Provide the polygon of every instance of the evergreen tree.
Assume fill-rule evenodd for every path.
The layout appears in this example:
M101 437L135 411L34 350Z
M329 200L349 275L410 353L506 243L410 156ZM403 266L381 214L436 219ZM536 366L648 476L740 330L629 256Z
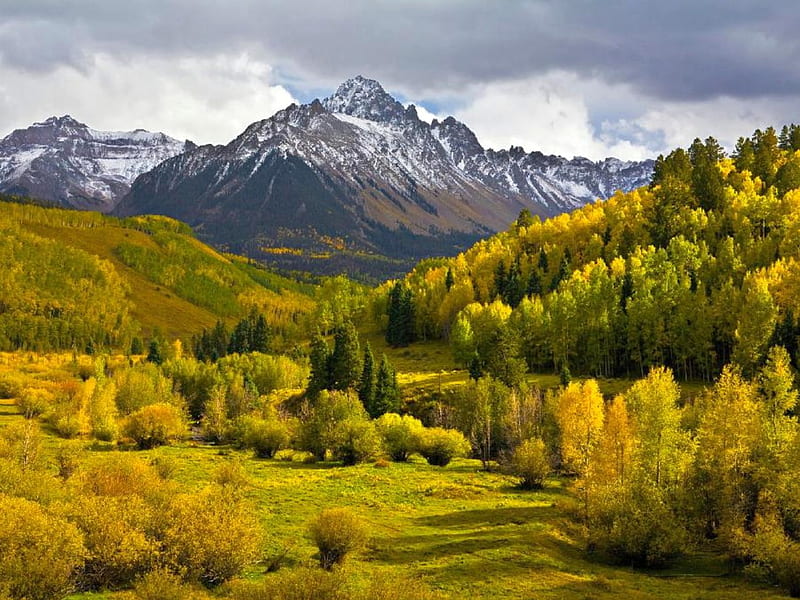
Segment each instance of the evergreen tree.
M534 223L534 219L529 209L524 207L520 212L517 219L515 223L517 229L530 227Z
M160 365L164 362L164 355L162 347L162 343L159 339L155 338L150 341L147 355L146 360L155 364Z
M547 254L542 246L540 250L538 261L538 268L543 274L547 273L549 267L549 263Z
M517 307L524 296L526 291L526 286L522 279L520 260L518 256L509 269L506 280L504 302L513 308Z
M452 270L452 268L448 267L448 268L445 279L445 286L448 293L454 284L454 276Z
M248 352L251 350L250 346L251 332L249 319L245 318L238 323L231 334L227 350L228 354L236 353L243 354Z
M493 292L492 297L496 298L498 297L505 300L507 292L508 277L504 261L500 260L495 269L494 275Z
M250 350L254 352L268 353L269 349L271 334L269 327L264 316L260 314L253 319L251 317L251 331Z
M313 398L317 396L321 391L330 388L330 350L323 336L317 331L311 340L310 363L310 373L307 393Z
M339 390L346 390L357 386L361 373L361 365L360 348L357 331L351 321L346 321L335 329L334 336L334 347L330 357L330 389Z
M700 207L707 211L717 209L722 203L724 199L724 181L721 173L717 167L717 163L724 156L722 150L718 143L713 137L709 137L705 143L696 138L689 150L689 155L692 162L692 169L691 189L698 202Z
M568 277L570 268L570 259L567 249L559 265L559 269L552 279L550 286L550 291L555 291L558 287L560 283Z
M388 322L386 334L386 340L392 347L400 347L405 346L414 341L415 332L413 298L411 291L401 282L397 282L393 287L390 293L388 308Z
M375 391L374 413L370 415L375 418L388 412L397 412L399 409L399 389L397 383L396 374L385 355L383 355L376 378Z
M213 362L227 355L227 351L229 344L229 335L224 322L218 321L209 336L208 344L209 342L207 358Z
M379 416L376 411L376 378L374 357L369 342L367 342L364 353L362 374L359 383L358 390L359 398L365 408L372 418Z
M533 269L530 274L526 291L528 296L535 295L541 295L542 291L542 287L541 278L537 269Z
M744 171L746 170L752 172L755 159L755 153L752 141L748 138L740 137L736 145L734 155L734 163L738 171Z
M144 349L142 341L138 336L132 338L130 348L130 355L140 355L144 353Z

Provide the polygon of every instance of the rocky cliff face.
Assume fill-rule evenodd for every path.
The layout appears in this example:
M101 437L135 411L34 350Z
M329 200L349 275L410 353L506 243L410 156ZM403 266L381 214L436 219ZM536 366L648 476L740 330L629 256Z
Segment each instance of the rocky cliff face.
M22 194L73 208L108 211L129 191L131 183L140 174L150 170L164 160L182 152L187 148L187 144L160 133L151 133L140 129L129 132L111 132L94 130L68 116L53 117L24 129L16 130L0 141L0 192Z

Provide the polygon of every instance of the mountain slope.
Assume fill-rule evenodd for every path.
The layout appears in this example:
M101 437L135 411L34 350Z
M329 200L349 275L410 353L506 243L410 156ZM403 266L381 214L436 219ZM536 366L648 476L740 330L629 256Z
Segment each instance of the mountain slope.
M483 149L472 132L453 118L429 124L419 119L413 106L406 108L385 92L378 82L358 77L343 83L331 97L302 106L293 105L268 119L254 123L228 145L195 147L140 176L115 211L121 215L160 213L186 221L208 240L292 268L333 271L355 265L381 275L399 272L412 261L433 254L452 254L483 235L503 229L525 208L544 216L556 214L622 189L632 189L649 181L653 162L627 163L610 158L597 164L582 158L571 160L513 149L499 152Z
M129 189L132 182L140 174L150 170L162 161L186 150L191 144L173 139L162 133L152 133L139 129L129 132L114 132L94 130L67 115L59 118L53 117L24 129L16 130L0 141L0 192L25 195L73 208L109 211Z
M70 347L73 341L82 350L91 335L94 344L125 347L124 340L138 331L150 336L156 330L169 337L187 338L219 320L234 322L254 307L264 314L275 332L285 338L292 336L300 316L314 307L306 287L251 265L239 257L223 255L198 241L184 224L161 217L143 217L121 220L90 212L71 211L2 201L0 205L0 282L0 348L28 347L27 338L40 345L49 337L38 333L51 330L50 346L42 349Z

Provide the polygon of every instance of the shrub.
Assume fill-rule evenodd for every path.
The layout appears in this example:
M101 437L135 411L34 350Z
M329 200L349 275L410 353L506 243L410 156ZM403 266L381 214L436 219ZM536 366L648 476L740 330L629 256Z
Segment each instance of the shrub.
M367 419L366 411L357 396L353 393L323 390L318 396L310 413L303 421L299 429L298 441L299 449L311 452L319 460L324 460L327 452L334 445L338 443L337 438L339 432L336 431L338 424L350 418L356 418Z
M508 469L510 474L520 479L519 487L523 489L538 489L542 487L545 477L551 472L551 468L543 440L536 438L532 438L525 441L514 450Z
M229 597L232 600L441 600L443 596L430 591L417 582L385 576L371 576L368 584L364 586L340 570L334 572L306 569L300 569L290 573L271 576L258 583L241 581L231 585Z
M116 405L121 414L126 415L131 414L149 405L158 404L170 404L179 406L183 403L181 397L173 392L173 382L162 373L158 366L152 363L144 363L134 367L120 370L114 375Z
M353 417L338 423L332 433L328 444L331 448L336 459L341 460L344 465L349 466L374 459L380 451L381 447L380 439L377 434L373 423L366 418Z
M11 424L0 430L0 456L14 461L25 471L38 468L41 456L42 436L39 424L30 420Z
M319 560L322 568L329 570L335 565L340 564L344 561L347 555L362 548L366 540L366 529L361 519L345 508L330 508L322 511L318 517L312 522L309 529L311 536L319 551Z
M134 584L134 593L137 600L200 600L206 596L199 591L184 584L180 576L164 569L156 569L145 574Z
M49 600L64 597L74 586L74 578L86 555L81 534L73 524L49 514L36 503L20 498L13 498L0 494L0 557L0 591L5 591L11 598L31 600Z
M17 375L9 373L0 375L0 398L5 399L15 398L19 396L24 386L23 379Z
M165 483L159 476L153 467L140 459L127 453L109 452L101 464L97 464L85 470L80 477L83 489L87 493L99 496L113 496L136 495L147 497L161 494L165 489Z
M300 569L288 574L273 575L258 583L252 582L238 581L231 585L229 599L234 600L355 600L345 587L346 581L340 572L330 572L308 569Z
M767 573L780 585L786 588L792 597L800 597L800 544L786 535L779 516L772 511L765 514L757 513L754 523L755 534L748 537L748 553L755 564L765 569Z
M178 469L178 462L172 457L163 455L152 458L150 462L151 466L153 467L160 478L164 480L171 480Z
M468 456L471 450L471 446L467 439L457 430L438 428L430 428L425 430L421 439L420 452L425 458L430 465L439 466L443 467L450 463L453 458Z
M55 457L59 475L63 480L67 480L73 475L80 465L84 454L83 448L81 442L66 442L60 444L56 451Z
M108 442L116 440L119 432L116 419L117 415L117 409L114 400L116 389L112 382L104 381L94 385L94 389L89 401L89 414L92 436L99 440Z
M686 535L684 529L662 496L663 492L654 486L644 483L621 487L592 505L589 516L589 546L603 552L614 562L635 566L654 567L663 567L683 552L686 542Z
M53 394L46 389L38 388L26 388L19 396L17 400L17 406L25 418L30 419L37 417L46 412L53 402Z
M201 492L176 497L169 509L162 537L167 560L186 575L187 579L197 581L209 587L218 585L238 574L247 566L258 559L261 551L262 532L253 509L237 495L221 487L211 487Z
M102 497L83 497L71 507L69 514L70 519L79 526L84 534L85 543L89 553L81 577L83 585L92 589L114 588L130 584L137 577L149 570L157 553L157 544L144 533L150 528L152 516L149 508L141 497L133 496Z
M385 449L393 461L406 462L411 454L418 451L425 428L419 420L409 415L400 416L394 413L388 413L381 416L375 423L377 429L383 440Z
M170 404L153 404L144 407L133 413L126 420L124 430L125 435L133 439L140 449L148 449L158 446L168 444L181 439L185 436L187 428L183 414L178 408Z
M64 493L61 482L47 472L37 469L23 469L18 462L7 458L0 458L0 493L25 498L39 503L48 504L62 497Z
M51 408L47 416L47 420L60 436L67 438L73 438L89 430L85 406L88 399L87 384L81 384L75 381L67 381L61 383L51 405Z
M290 432L286 424L277 419L262 419L255 417L242 417L239 429L243 446L254 451L255 455L260 458L273 458L276 452L287 447L290 440Z
M216 470L214 476L214 482L223 487L235 490L240 490L249 485L250 481L244 468L240 462L236 460L230 460L221 464Z

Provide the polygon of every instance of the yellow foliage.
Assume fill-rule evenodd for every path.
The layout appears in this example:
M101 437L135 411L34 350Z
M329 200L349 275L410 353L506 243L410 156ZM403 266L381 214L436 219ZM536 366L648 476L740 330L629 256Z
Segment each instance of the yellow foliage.
M573 382L560 392L558 397L556 417L560 430L562 459L566 469L581 474L586 473L590 463L590 458L603 430L604 414L604 403L597 382L591 378L582 384Z

